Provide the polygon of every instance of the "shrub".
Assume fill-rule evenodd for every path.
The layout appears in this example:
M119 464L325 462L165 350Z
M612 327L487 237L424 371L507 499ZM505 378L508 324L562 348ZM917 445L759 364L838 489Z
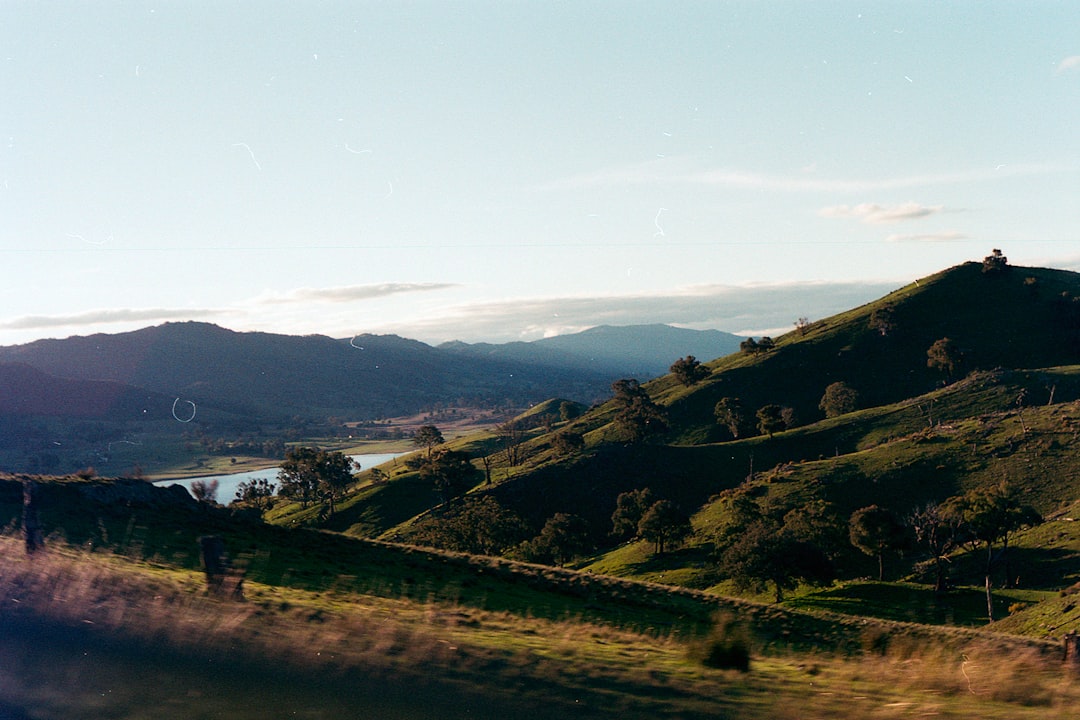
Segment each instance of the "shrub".
M746 624L733 615L725 613L717 616L709 633L695 649L699 661L704 665L712 668L737 670L741 672L748 672L750 668L750 656L751 634Z

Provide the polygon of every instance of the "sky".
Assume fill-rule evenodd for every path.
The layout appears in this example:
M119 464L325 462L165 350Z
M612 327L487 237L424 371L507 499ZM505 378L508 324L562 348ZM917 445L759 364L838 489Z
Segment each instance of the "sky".
M745 334L780 334L801 317L816 319L862 304L926 275L1003 249L1011 264L1080 269L1080 2L633 2L61 2L0 1L0 346L196 319L237 330L350 337L360 333L393 333L429 342L530 340L604 324L662 323Z

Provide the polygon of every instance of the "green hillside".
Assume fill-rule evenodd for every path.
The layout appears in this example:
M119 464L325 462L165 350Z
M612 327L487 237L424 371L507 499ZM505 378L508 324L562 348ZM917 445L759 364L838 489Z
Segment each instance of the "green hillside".
M736 591L718 565L724 542L717 539L733 495L748 497L772 514L824 502L835 521L844 523L858 508L879 504L902 518L918 508L976 490L990 491L1004 482L1044 517L1080 498L1080 468L1073 440L1080 423L1080 321L1080 275L1063 271L1013 267L1004 272L984 273L980 263L966 263L912 284L870 304L810 324L777 339L769 351L737 353L706 363L710 376L686 387L670 374L642 386L652 400L666 412L668 432L629 443L615 421L619 405L611 400L571 420L557 419L554 400L538 408L518 422L516 462L509 462L505 438L494 434L464 438L451 447L470 453L478 470L470 492L447 503L418 472L400 469L378 487L362 483L336 516L321 521L281 506L269 516L272 521L302 521L351 534L463 549L472 545L446 529L458 525L503 522L501 535L483 546L511 556L530 557L529 544L559 512L582 518L586 538L578 544L579 566L595 571L729 593ZM692 517L693 533L680 548L658 559L644 540L625 545L610 533L618 495L643 488ZM1038 589L1059 590L1075 570L1013 549L1028 578L1040 577ZM832 557L841 580L873 575L875 562L846 542L846 527ZM818 406L827 385L842 381L858 392L857 410L826 419ZM752 429L754 410L771 402L789 409L792 426L769 437ZM739 398L750 419L737 439L715 418L714 407L724 397ZM928 365L928 348L946 336L962 351L952 374ZM927 581L919 550L910 549L893 563L893 575ZM980 580L957 548L951 566L957 583ZM558 435L580 435L581 444L568 450Z

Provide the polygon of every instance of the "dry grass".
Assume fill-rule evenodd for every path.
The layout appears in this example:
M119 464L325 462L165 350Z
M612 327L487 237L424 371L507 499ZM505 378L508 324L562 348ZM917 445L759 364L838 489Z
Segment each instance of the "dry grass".
M641 634L569 618L561 622L444 603L388 599L334 590L317 593L250 583L245 602L226 602L206 596L201 575L105 554L70 550L54 543L47 552L27 560L17 539L0 536L0 624L22 617L99 630L106 636L121 634L143 644L186 652L216 652L282 663L305 670L341 674L360 669L365 677L437 679L503 703L522 703L551 710L577 700L604 711L595 715L760 718L901 717L1072 718L1080 698L1080 688L1056 660L1036 651L967 636L948 648L914 639L899 639L856 658L802 653L754 654L750 673L709 669L690 659L693 643L682 638Z

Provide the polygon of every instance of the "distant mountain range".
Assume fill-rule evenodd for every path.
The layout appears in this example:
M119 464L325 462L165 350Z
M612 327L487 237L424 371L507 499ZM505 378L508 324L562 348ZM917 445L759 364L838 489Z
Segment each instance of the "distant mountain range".
M663 374L675 359L690 354L706 360L735 351L741 338L716 331L693 331L662 325L596 328L578 334L503 345L452 343L437 347L392 335L361 335L350 339L235 332L205 322L170 323L126 333L82 336L0 348L0 414L113 419L130 418L151 407L155 416L179 399L183 408L197 407L204 419L211 412L239 423L275 422L288 417L370 419L411 413L445 403L512 404L523 406L556 396L591 402L607 395L611 381L623 377L651 378Z
M481 358L541 363L551 366L586 371L598 371L615 378L634 377L640 380L650 379L666 373L675 359L691 354L703 362L738 351L740 342L746 338L717 330L697 331L660 324L629 326L599 326L577 333L551 337L529 342L514 342L502 344L450 342L437 347L460 355Z

